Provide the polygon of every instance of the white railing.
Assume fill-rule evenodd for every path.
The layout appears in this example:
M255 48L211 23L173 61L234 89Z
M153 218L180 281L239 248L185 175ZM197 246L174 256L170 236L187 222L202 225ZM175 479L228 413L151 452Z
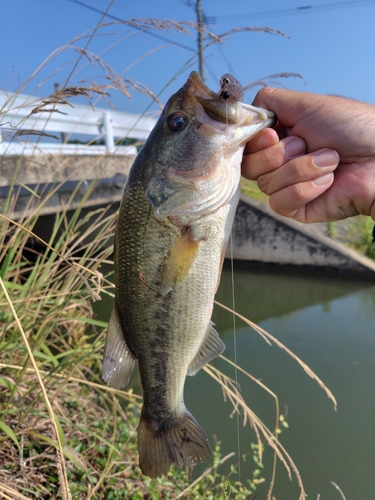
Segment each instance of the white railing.
M135 154L137 149L133 146L116 146L116 139L123 138L131 138L139 140L145 140L156 123L156 119L151 117L114 111L103 108L98 108L77 104L72 107L66 104L45 105L42 112L37 110L38 106L42 103L42 99L23 94L14 97L4 91L0 91L0 154L12 155L49 154L74 154L99 155L107 153L114 154ZM22 141L22 135L10 140L8 138L20 130L30 130L50 134L63 133L67 139L74 134L93 136L96 140L104 139L106 146L96 145L89 146L78 144L46 141L42 135L36 142ZM45 110L54 110L49 112Z

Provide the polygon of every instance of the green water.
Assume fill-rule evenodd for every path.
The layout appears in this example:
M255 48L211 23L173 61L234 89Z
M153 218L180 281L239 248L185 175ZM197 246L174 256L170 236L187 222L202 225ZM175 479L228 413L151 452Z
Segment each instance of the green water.
M270 348L260 336L240 321L236 319L237 353L238 363L278 395L281 410L285 415L290 428L284 430L279 438L300 471L309 499L316 500L320 493L320 500L342 500L341 496L331 483L335 482L342 490L348 500L375 500L375 284L320 276L249 270L237 267L234 277L236 310L261 326L282 342L314 370L336 397L338 405L337 412L324 392L289 355L274 345ZM221 388L201 371L194 377L187 377L185 400L187 406L204 428L212 443L214 434L222 442L223 453L237 452L237 429L236 418L229 418L233 408L229 402L224 402ZM273 427L275 419L275 406L273 398L253 382L239 374L242 394L251 408L268 426ZM227 347L224 354L233 360L233 316L216 305L213 320ZM274 494L277 500L299 500L299 491L295 477L290 482L282 464L278 463ZM229 268L224 270L217 300L228 305L232 305L231 276ZM256 500L265 500L271 473L272 453L266 445L264 457L266 485L258 487ZM246 453L255 437L252 429L240 427L240 453ZM242 481L246 480L253 468L251 456L241 469ZM215 360L214 365L233 377L233 369L221 360ZM107 319L108 306L104 304L103 319Z

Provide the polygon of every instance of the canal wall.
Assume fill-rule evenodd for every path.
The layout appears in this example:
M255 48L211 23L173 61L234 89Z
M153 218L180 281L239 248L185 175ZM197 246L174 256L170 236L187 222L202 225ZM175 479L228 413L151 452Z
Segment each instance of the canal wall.
M73 210L82 204L86 208L120 202L125 182L131 166L135 158L136 154L102 154L97 156L80 154L75 155L50 155L28 156L7 155L2 157L0 161L0 209L11 198L7 216L18 221L34 213L37 207L40 216L52 215L67 209Z
M280 266L290 266L301 269L314 269L341 275L353 276L371 279L375 279L375 264L372 260L367 258L322 234L320 226L312 224L303 224L277 214L267 205L258 202L241 195L234 223L232 235L232 245L229 245L226 256L230 257L231 251L234 259L242 261L258 262L265 264L276 264Z

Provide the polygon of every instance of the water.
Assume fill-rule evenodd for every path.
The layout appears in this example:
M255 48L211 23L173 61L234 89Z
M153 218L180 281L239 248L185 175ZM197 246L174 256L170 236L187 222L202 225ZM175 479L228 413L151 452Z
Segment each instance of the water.
M312 275L304 276L292 272L284 273L240 269L234 272L236 310L257 323L282 342L314 370L334 394L338 404L337 412L323 391L289 355L274 345L270 348L260 336L242 322L236 319L238 363L278 395L281 412L285 414L290 429L284 429L279 439L299 469L309 499L316 500L320 493L320 500L341 500L341 496L331 483L335 482L342 490L348 500L375 500L375 285L364 282ZM221 441L223 453L237 452L237 437L236 418L229 418L233 408L229 402L224 402L221 388L203 371L187 379L185 399L187 406L204 428L212 443L214 434ZM242 394L253 411L272 429L275 423L275 406L273 398L253 382L239 374ZM216 306L213 319L227 347L224 354L233 360L233 319L231 314ZM282 464L278 463L274 495L277 500L298 500L299 491L296 479L289 480ZM230 269L225 269L216 299L230 306L232 302ZM271 473L272 453L266 445L264 457L266 485L258 487L256 500L265 500ZM249 451L251 442L256 442L253 430L240 428L241 454ZM246 480L254 468L250 455L242 470L242 480ZM216 360L213 364L234 378L233 369L221 360Z

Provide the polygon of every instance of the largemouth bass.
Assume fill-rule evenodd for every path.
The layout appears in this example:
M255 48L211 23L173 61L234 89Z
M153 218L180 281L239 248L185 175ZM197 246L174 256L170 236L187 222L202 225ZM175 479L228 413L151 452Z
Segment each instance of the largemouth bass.
M196 72L192 72L184 86L169 99L158 121L131 168L120 207L115 240L115 301L108 327L103 366L103 378L111 387L120 388L126 386L137 360L143 395L143 403L138 431L139 462L143 473L152 478L167 474L172 464L192 466L210 456L210 447L204 431L185 407L183 394L186 375L194 375L208 362L222 353L225 347L211 321L214 296L218 287L223 260L239 196L240 164L245 143L262 129L275 123L271 112L243 104L231 96L227 88L216 94L207 87Z

